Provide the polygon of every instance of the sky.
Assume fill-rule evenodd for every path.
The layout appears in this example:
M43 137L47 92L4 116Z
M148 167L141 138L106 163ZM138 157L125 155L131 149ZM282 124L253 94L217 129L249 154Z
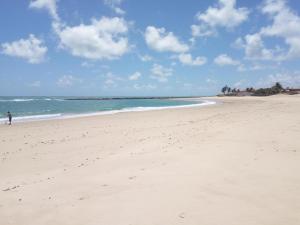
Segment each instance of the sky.
M43 96L167 96L216 95L224 85L241 89L248 87L258 88L270 86L279 81L286 87L300 87L300 0L150 0L27 0L2 0L0 4L0 96L30 96L34 95Z

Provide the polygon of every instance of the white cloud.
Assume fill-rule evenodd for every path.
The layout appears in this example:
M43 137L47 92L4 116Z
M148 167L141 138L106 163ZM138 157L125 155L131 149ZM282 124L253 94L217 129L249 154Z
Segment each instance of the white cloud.
M166 82L168 81L168 77L172 76L173 70L170 68L163 67L162 65L154 64L151 70L152 73L151 78L158 80L160 82Z
M100 20L92 19L91 24L87 25L81 24L77 26L69 27L70 26L62 27L58 27L56 32L60 39L60 46L65 49L71 52L72 55L77 56L84 58L97 60L98 59L114 59L118 58L124 54L129 51L128 39L125 35L128 30L128 25L124 19L116 17L112 18L102 17Z
M109 72L104 75L105 80L104 83L104 88L117 87L119 82L124 80L123 78L114 74L110 72Z
M114 10L116 14L123 15L127 13L122 9L119 7L115 7Z
M258 87L269 87L273 85L277 82L279 82L285 87L295 88L299 88L300 86L300 72L298 71L291 73L282 73L272 74L266 77L259 80L256 85Z
M272 24L268 26L262 27L259 32L253 34L249 34L244 37L244 39L239 38L236 42L239 46L245 48L245 54L246 58L250 59L259 60L270 60L281 61L293 58L297 58L300 57L300 17L288 7L285 0L266 0L261 8L262 13L268 15L271 20L272 20ZM271 49L267 49L264 44L264 40L269 37L273 37L282 38L288 46L288 51L278 46Z
M104 4L108 5L116 14L123 15L127 13L122 9L121 10L120 6L123 1L124 0L104 0Z
M117 85L116 81L111 79L107 79L107 81L106 79L104 83L106 88L111 87L117 87Z
M207 78L206 81L206 83L213 85L217 84L219 82L216 80L211 78Z
M124 79L119 76L112 74L114 73L109 72L107 74L106 72L105 78L108 79L118 81L123 81Z
M179 55L178 58L181 63L185 65L198 66L204 65L207 61L208 60L204 57L199 57L201 56L194 58L196 59L193 59L191 54L189 54L183 53Z
M238 38L235 43L235 45L241 47L239 48L244 48L245 52L245 57L246 59L255 60L281 60L283 56L277 55L275 54L278 53L282 50L278 49L267 49L264 44L262 37L259 33L254 33L256 34L249 34L244 37L244 39Z
M128 52L130 47L128 43L127 33L129 25L123 18L115 17L111 18L103 17L100 19L92 19L90 24L81 24L77 26L67 26L65 23L61 22L57 12L57 0L32 0L29 6L30 8L45 9L49 11L53 19L52 25L54 32L58 35L60 42L60 47L69 51L72 55L94 60L109 59L116 59ZM122 0L105 0L105 4L109 5L121 13L121 9L117 7L121 4Z
M127 78L130 80L137 80L141 77L141 73L140 72L136 72L134 73Z
M45 55L47 51L47 47L43 45L43 41L37 38L32 34L30 34L28 39L20 39L20 40L9 43L5 43L1 44L2 49L2 53L10 56L17 57L25 59L30 63L34 64L41 63L44 59Z
M216 32L215 30L210 28L206 25L205 24L201 24L199 25L191 25L191 30L193 38L194 37L206 37L213 36L217 33Z
M147 55L141 55L138 57L142 60L140 61L147 62L154 60L153 59L151 56Z
M82 68L83 67L90 68L94 67L94 64L90 62L85 61L81 63Z
M155 50L160 52L164 52L166 51L180 53L185 52L189 50L189 46L184 43L180 42L178 38L171 32L166 32L165 28L157 28L152 26L148 26L146 29L145 33L145 37L147 45L151 48Z
M246 65L242 64L239 65L237 70L240 72L252 71L267 70L273 70L278 68L278 65L277 64L273 65L260 64L256 62L255 63L251 65L251 64Z
M236 8L236 0L219 0L218 4L214 7L210 7L203 13L199 12L196 16L201 25L192 25L191 27L192 31L192 35L196 37L199 36L211 36L215 34L217 27L222 27L231 29L239 25L248 19L249 11L248 9L243 7L239 8Z
M198 13L197 18L198 20L207 24L211 27L217 27L217 26L229 28L235 27L239 25L248 19L249 10L246 8L235 8L236 2L236 0L219 0L218 6L214 7L210 7L207 9L205 13Z
M104 0L104 3L108 5L119 5L124 1L122 0Z
M82 82L82 80L78 78L71 75L65 75L61 77L57 80L57 86L62 87L62 88L69 87L73 86L73 84Z
M214 59L214 63L220 66L235 66L240 65L240 62L231 58L231 57L225 54L222 54L218 56Z
M267 0L262 8L262 12L270 16L273 22L272 26L263 27L260 32L261 35L266 36L277 37L285 39L285 43L289 46L289 50L287 54L286 58L300 57L300 17L287 6L285 0Z
M30 8L43 9L49 10L48 11L50 15L51 15L53 19L58 20L59 20L59 17L57 13L57 6L56 4L57 0L32 0L29 5Z
M238 49L243 49L245 46L244 39L240 37L239 37L234 41L235 42L231 44L231 47Z

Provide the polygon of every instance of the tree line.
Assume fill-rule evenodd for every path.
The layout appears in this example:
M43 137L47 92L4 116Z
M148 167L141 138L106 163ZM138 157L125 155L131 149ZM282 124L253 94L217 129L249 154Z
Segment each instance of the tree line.
M274 95L282 92L285 90L282 85L278 82L276 82L272 87L268 88L264 88L254 89L253 87L249 87L244 90L240 91L242 90L236 88L232 88L226 85L223 87L222 87L221 91L224 95L229 96L234 96L239 95L240 92L248 92L249 95L258 96L265 96Z

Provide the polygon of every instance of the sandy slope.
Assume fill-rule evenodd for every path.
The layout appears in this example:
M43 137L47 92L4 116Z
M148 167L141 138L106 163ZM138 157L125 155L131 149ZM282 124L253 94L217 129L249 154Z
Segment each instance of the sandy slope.
M18 124L11 126L0 125L0 225L54 225L174 225L178 224L197 225L300 225L300 95L257 98L222 98L224 104L202 108L177 109L147 112L126 113L94 117Z

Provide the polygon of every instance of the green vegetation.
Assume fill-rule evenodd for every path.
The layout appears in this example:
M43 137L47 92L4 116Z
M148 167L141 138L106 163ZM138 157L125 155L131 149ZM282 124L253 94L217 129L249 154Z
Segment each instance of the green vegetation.
M256 90L252 87L249 87L244 90L240 91L239 89L233 88L233 89L227 86L227 85L222 88L221 90L225 97L226 96L266 96L278 94L286 91L278 81L275 85L269 88L261 88Z
M281 93L281 92L285 90L284 89L280 83L278 81L275 85L270 88L261 88L257 90L252 94L255 96L266 96L273 95Z

